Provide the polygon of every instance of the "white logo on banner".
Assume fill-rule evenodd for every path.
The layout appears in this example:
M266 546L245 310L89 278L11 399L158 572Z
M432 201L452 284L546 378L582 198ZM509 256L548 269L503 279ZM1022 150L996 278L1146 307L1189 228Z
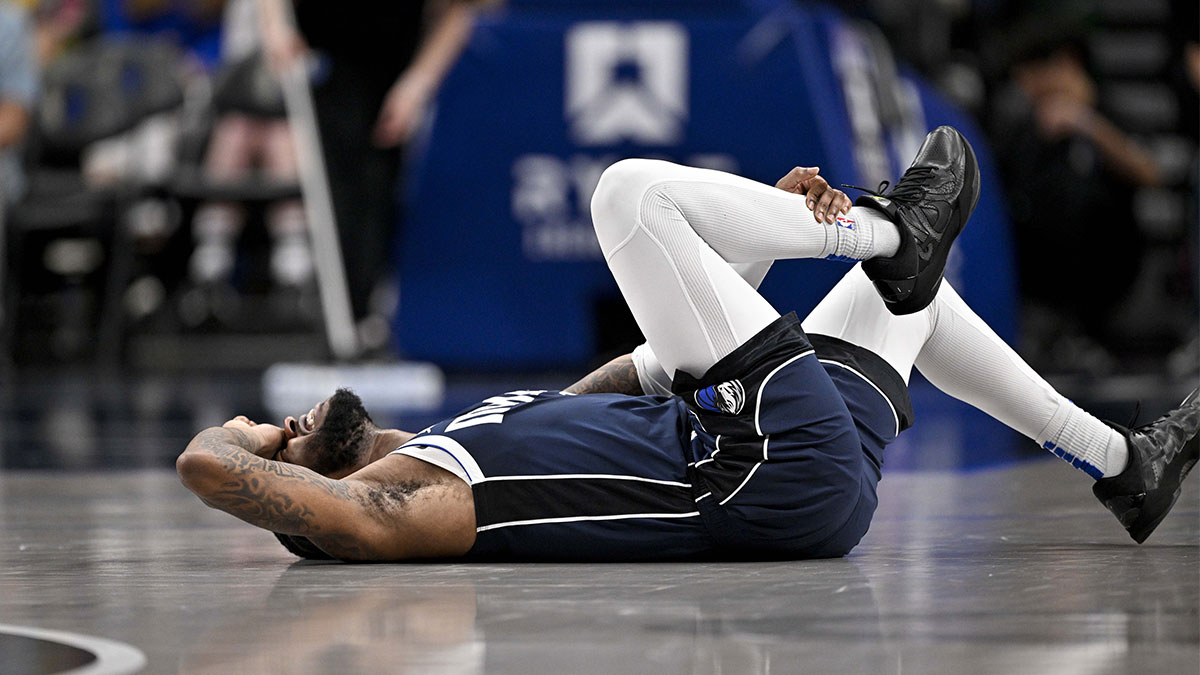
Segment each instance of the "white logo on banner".
M688 35L681 25L669 22L640 22L631 24L612 22L586 22L572 27L566 36L566 57L565 110L575 141L582 145L611 145L627 141L647 145L673 145L681 140L688 113Z
M566 36L564 112L575 148L565 156L533 151L513 159L511 205L513 218L522 226L522 248L527 261L570 261L603 259L590 220L589 202L603 170L621 157L619 145L627 142L656 149L638 148L639 156L657 156L690 165L736 172L739 166L735 157L720 152L693 152L681 157L670 148L682 142L688 115L688 35L682 25L671 22L584 22L571 27Z

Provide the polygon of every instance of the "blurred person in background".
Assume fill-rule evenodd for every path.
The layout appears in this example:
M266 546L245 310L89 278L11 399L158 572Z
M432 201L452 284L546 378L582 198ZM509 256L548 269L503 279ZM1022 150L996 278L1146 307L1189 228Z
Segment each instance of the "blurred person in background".
M1181 266L1186 272L1188 288L1191 294L1192 320L1186 343L1171 354L1169 365L1172 372L1178 375L1195 374L1200 368L1200 5L1193 1L1176 0L1172 7L1172 16L1176 18L1172 39L1172 50L1179 63L1173 74L1175 87L1180 93L1182 117L1185 122L1184 135L1190 143L1193 153L1187 179L1186 218L1186 244L1180 252Z
M218 100L224 96L244 99L218 110L202 165L207 179L217 185L237 185L259 170L270 183L295 184L299 178L296 151L278 87L268 87L258 76L263 64L256 0L230 0L226 3L221 45L222 74L228 79L218 89L226 87L248 90L214 94ZM201 302L210 306L216 319L222 298L230 294L236 259L235 247L247 216L245 205L231 201L210 201L199 205L191 225L195 245L189 263L190 278L197 286ZM264 220L271 240L270 273L282 317L290 315L312 284L313 267L303 203L297 198L285 198L268 205Z
M1128 294L1138 274L1143 241L1134 219L1134 189L1159 184L1159 169L1149 153L1105 116L1097 106L1097 86L1085 63L1082 43L1063 33L1062 27L1049 25L1016 37L1006 86L999 94L993 112L993 140L1012 210L1022 295L1035 306L1026 318L1029 335L1025 343L1032 361L1043 367L1104 373L1116 364L1105 343L1113 311ZM1051 320L1038 321L1039 312Z
M29 129L38 90L38 78L33 29L24 11L7 0L0 0L0 223L2 223L4 210L24 193L25 179L21 165L22 146Z
M86 0L37 0L28 3L34 20L35 46L39 67L43 68L50 64L79 33L86 22L91 18L90 3Z
M392 256L397 207L400 148L419 127L426 109L468 39L479 7L490 3L467 0L437 0L384 3L365 2L329 3L316 0L296 0L293 6L297 25L292 26L284 0L260 0L263 36L267 53L274 67L281 70L312 50L323 58L313 83L314 104L344 259L351 302L366 348L378 348L387 344L388 322L371 296L382 283Z

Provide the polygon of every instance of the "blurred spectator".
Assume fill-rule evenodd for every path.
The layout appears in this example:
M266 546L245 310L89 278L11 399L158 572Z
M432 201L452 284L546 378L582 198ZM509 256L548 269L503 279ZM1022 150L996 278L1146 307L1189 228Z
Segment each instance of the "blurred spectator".
M1200 9L1195 2L1173 2L1173 16L1177 17L1174 34L1174 50L1180 57L1181 62L1177 76L1181 92L1183 117L1185 121L1184 134L1191 142L1194 153L1187 183L1186 230L1186 245L1181 252L1191 294L1192 324L1186 343L1171 354L1169 365L1175 375L1194 375L1200 367L1200 152L1196 142L1200 139L1200 29Z
M0 212L24 193L25 179L21 166L21 147L30 125L32 110L36 100L38 82L32 27L23 11L6 0L0 0Z
M1097 109L1097 87L1085 65L1082 47L1060 32L1040 34L1026 41L1010 62L1009 80L993 108L993 139L1012 209L1022 294L1035 306L1026 318L1028 355L1043 366L1101 372L1112 368L1115 362L1103 344L1112 310L1125 298L1138 274L1142 240L1133 216L1134 189L1159 183L1159 170L1150 155Z
M80 33L82 27L89 16L89 3L85 0L39 0L32 4L35 27L35 40L38 65L43 68L51 63L69 41Z
M255 0L231 0L226 4L221 56L225 87L240 87L250 91L236 92L237 102L219 108L204 159L205 175L215 185L235 186L257 170L277 184L294 184L298 179L296 153L278 87L268 87L269 91L253 91L264 83L256 71L265 66L259 54L260 42ZM190 279L217 297L207 299L215 310L232 279L236 255L234 248L247 214L243 205L235 202L217 201L202 204L194 215L192 232L196 244L189 263ZM283 299L299 300L314 275L304 210L299 199L289 198L270 205L265 220L271 240L270 273ZM290 314L292 310L290 302L279 308Z
M371 298L392 258L396 212L399 148L416 130L444 75L456 60L470 34L479 2L468 0L438 0L379 3L296 0L294 7L298 31L288 21L286 0L261 0L264 37L268 54L276 68L286 66L312 49L323 59L312 89L354 314L360 322L372 314ZM377 336L381 326L385 341L387 321L374 316L369 325ZM422 41L423 27L429 25L428 36Z

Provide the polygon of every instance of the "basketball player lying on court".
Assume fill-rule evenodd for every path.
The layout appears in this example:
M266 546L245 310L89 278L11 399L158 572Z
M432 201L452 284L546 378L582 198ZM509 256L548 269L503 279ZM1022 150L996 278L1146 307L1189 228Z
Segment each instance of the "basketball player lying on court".
M592 201L592 217L605 258L648 343L564 391L517 391L497 396L417 434L375 427L354 394L342 391L282 428L241 418L197 434L176 462L181 480L207 504L276 533L289 549L307 557L370 560L455 557L560 560L762 559L831 557L847 554L866 532L874 510L884 448L913 420L905 384L914 366L943 391L985 411L1096 479L1094 493L1138 542L1143 542L1173 506L1185 475L1197 459L1200 404L1194 391L1178 410L1133 431L1105 424L1057 393L991 331L942 278L947 254L978 200L979 178L973 151L959 132L944 126L929 134L912 165L888 194L861 197L854 208L811 169L795 169L774 188L724 173L647 160L618 161L603 174ZM861 260L801 323L793 313L782 317L755 291L773 259L830 258Z

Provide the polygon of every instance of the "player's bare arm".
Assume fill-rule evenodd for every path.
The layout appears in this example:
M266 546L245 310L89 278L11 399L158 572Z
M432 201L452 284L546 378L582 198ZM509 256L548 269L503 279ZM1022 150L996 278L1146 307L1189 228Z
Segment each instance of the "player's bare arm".
M462 481L430 465L403 457L387 457L343 480L330 479L299 465L268 459L282 447L285 436L281 428L233 420L224 427L205 429L194 438L176 462L181 481L207 505L274 532L304 537L329 555L345 560L381 560L458 555L470 548L474 528L469 489Z
M644 394L638 375L630 354L625 354L610 361L562 391L567 393L578 394L605 393L617 393L635 396Z

